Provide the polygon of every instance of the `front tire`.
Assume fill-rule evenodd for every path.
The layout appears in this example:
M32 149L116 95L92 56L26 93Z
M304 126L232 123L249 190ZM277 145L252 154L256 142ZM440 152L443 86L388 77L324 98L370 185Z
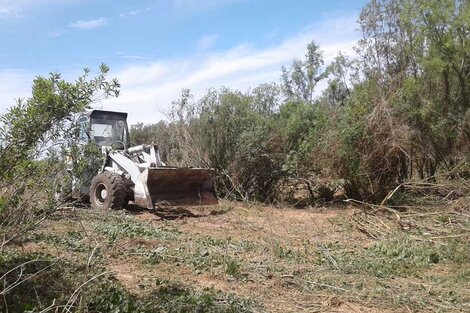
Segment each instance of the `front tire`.
M127 190L123 179L120 175L110 172L106 171L99 174L93 178L90 189L90 201L92 208L97 209L105 210L110 209L119 209L125 206Z

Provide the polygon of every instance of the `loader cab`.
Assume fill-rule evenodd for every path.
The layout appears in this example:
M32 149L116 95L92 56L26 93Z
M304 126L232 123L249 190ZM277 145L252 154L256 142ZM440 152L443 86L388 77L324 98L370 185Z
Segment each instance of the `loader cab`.
M124 149L129 147L130 141L127 123L127 113L97 110L92 111L80 116L78 120L79 126L79 140L86 143L91 141L95 142L98 146L112 146L116 149Z

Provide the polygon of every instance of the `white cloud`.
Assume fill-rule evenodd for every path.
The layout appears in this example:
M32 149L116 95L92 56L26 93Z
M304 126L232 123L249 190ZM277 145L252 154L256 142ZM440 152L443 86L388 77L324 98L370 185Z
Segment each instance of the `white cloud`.
M218 38L218 35L216 34L211 34L213 35L208 35L201 38L198 43L198 52L203 52L209 49L214 45Z
M11 7L0 7L0 20L5 19L11 18L18 17L20 16L18 12L18 11Z
M120 57L127 60L142 61L149 61L151 58L147 56L134 54L135 55L131 55L131 54L129 55L123 55Z
M6 0L0 0L0 20L4 19L11 19L23 17L23 12L24 8L30 5L31 5L31 1Z
M233 3L242 1L244 0L200 0L196 1L192 0L173 0L173 4L176 9L181 10L198 11L204 9L208 9Z
M32 82L35 76L33 74L26 71L14 70L0 70L0 114L5 113L7 109L15 104L15 99L22 98L28 98L31 94L31 88Z
M56 30L49 32L48 35L50 38L57 38L63 35L64 31L60 30Z
M85 30L88 30L97 28L105 26L107 24L107 20L106 19L102 17L102 18L91 20L80 20L70 24L69 26L73 28Z
M197 98L203 95L209 88L214 87L226 86L235 89L245 90L261 83L272 82L279 82L282 65L289 66L293 58L304 58L307 44L313 39L317 41L324 53L325 63L331 62L339 51L350 55L354 54L353 46L360 35L356 31L356 16L352 16L323 21L319 24L306 29L300 33L273 46L261 49L248 44L243 44L226 51L215 53L208 50L202 53L195 53L184 58L148 61L142 60L127 60L128 64L118 69L112 67L110 77L117 77L122 85L120 97L101 102L94 107L112 110L129 112L129 119L131 123L141 122L152 123L164 118L172 102L178 98L183 88L190 88ZM17 73L11 72L0 72L0 109L6 105L12 103L13 98L21 96L28 96L34 76L27 73ZM65 75L72 78L77 76Z
M4 20L8 20L20 18L27 16L29 9L37 7L46 8L52 5L62 5L68 3L72 3L77 2L83 0L0 0L0 21Z
M151 9L149 6L148 8L142 9L132 10L125 12L119 14L119 17L122 18L128 18L137 16L143 13L151 11Z
M279 82L282 65L289 66L293 58L304 58L307 44L314 39L321 46L326 63L330 63L339 51L349 55L354 55L353 47L359 35L356 31L356 16L325 21L321 24L305 30L296 36L288 39L275 46L263 49L257 49L245 44L220 53L198 53L183 59L160 60L138 65L129 65L113 74L119 79L122 85L120 98L103 102L100 107L111 110L122 111L128 111L130 123L141 122L151 123L165 118L165 113L168 113L172 101L177 100L182 88L190 88L197 98L203 95L209 88L214 87L226 86L231 88L244 90L262 83L271 82Z

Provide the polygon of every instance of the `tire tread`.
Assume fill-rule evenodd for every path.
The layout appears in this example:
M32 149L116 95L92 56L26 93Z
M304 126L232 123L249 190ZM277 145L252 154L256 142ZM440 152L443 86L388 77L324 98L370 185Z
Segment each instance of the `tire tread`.
M92 207L102 209L104 208L96 204L94 200L94 189L97 184L102 183L106 185L109 190L109 201L107 202L109 205L109 209L119 209L124 207L125 205L127 189L124 182L123 178L119 175L112 172L106 171L99 174L93 178L90 190L90 200Z

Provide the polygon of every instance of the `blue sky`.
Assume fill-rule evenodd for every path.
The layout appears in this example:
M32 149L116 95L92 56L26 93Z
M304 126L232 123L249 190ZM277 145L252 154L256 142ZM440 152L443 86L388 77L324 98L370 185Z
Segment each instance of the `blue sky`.
M96 107L129 112L131 122L155 122L165 117L172 100L177 98L182 88L191 88L196 96L200 96L209 88L223 85L244 90L264 82L279 82L281 65L289 65L293 58L303 56L307 43L314 39L321 45L326 61L330 60L340 51L350 55L354 53L352 48L359 35L356 22L360 10L366 2L362 0L332 0L328 1L312 0L283 1L279 0L176 0L154 1L147 0L133 1L89 0L0 0L0 113L13 103L13 98L29 96L32 79L37 75L45 75L50 72L59 72L71 80L78 75L84 66L95 70L102 61L112 67L110 76L119 78L122 84L122 97L96 104Z

